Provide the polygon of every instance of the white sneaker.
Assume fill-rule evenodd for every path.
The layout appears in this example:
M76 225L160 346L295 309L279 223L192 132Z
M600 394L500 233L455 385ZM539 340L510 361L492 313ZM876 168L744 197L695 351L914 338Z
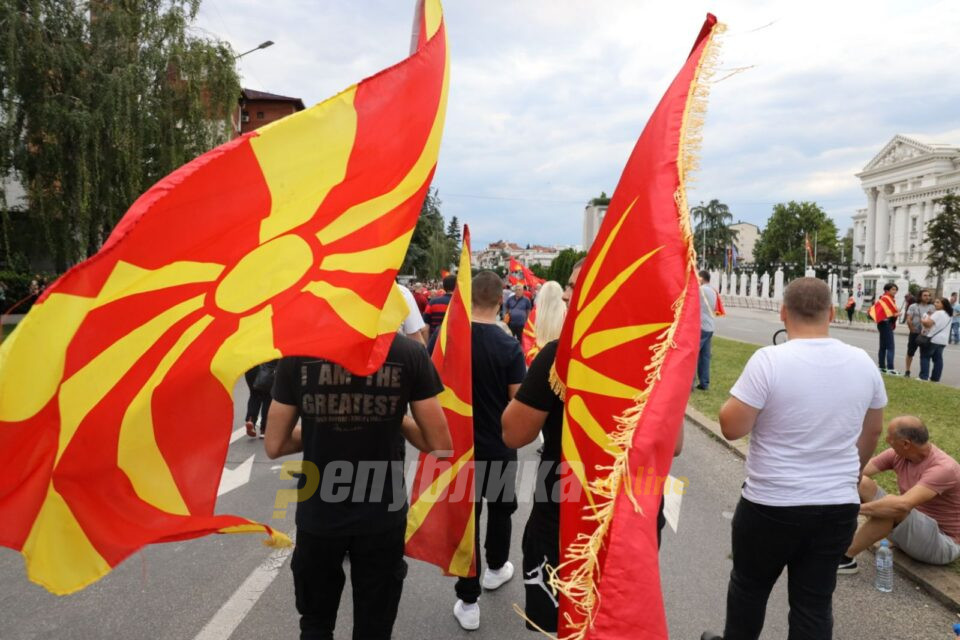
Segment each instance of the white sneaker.
M508 560L500 569L494 570L487 568L484 571L481 581L483 588L490 590L495 590L510 580L514 574L514 565Z
M458 598L453 610L454 615L461 627L465 630L475 630L479 628L480 620L480 612L478 603L465 603Z

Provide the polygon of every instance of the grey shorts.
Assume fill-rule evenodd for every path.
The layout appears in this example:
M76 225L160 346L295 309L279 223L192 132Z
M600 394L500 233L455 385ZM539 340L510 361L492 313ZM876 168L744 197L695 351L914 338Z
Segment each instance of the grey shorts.
M934 519L914 508L905 519L895 527L888 537L891 542L912 558L929 564L940 565L948 564L960 557L960 545L951 537L942 532ZM883 489L878 487L874 500L877 500L887 495Z

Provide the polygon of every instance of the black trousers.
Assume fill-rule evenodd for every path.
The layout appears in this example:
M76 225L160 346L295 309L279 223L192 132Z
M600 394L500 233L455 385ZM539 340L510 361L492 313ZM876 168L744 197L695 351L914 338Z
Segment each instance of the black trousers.
M256 366L245 372L245 380L247 384L249 392L246 415L246 420L256 423L259 412L261 419L261 432L264 432L267 424L267 416L272 399L270 395L257 391L252 387L257 375L258 367Z
M764 622L766 605L771 590L785 567L788 571L789 631L788 640L829 640L833 634L832 598L836 583L836 572L839 559L849 546L856 529L859 504L782 507L760 505L741 498L734 516L732 528L733 567L728 588L724 640L754 640L759 638Z
M455 588L457 596L466 603L475 603L481 593L480 577L482 573L482 564L479 553L480 545L480 519L483 508L483 500L487 501L488 511L486 533L484 545L487 564L493 570L502 568L508 559L512 528L512 515L517 509L516 487L517 461L476 461L475 539L475 553L477 576L470 578L458 578Z
M879 336L878 362L879 368L891 370L894 368L895 347L894 336L894 330L889 320L886 320L876 324Z
M353 600L353 640L389 640L397 613L407 566L403 558L405 525L377 534L332 537L315 535L299 529L291 564L294 580L296 606L300 616L301 640L332 640L341 596L345 581L343 566L344 558L349 555Z

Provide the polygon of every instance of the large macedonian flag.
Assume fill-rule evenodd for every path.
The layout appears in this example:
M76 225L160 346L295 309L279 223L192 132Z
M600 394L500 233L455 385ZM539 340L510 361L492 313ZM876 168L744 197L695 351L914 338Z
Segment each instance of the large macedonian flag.
M447 574L465 577L477 575L474 555L475 535L474 489L475 485L472 387L471 270L468 226L464 225L462 247L456 288L449 304L437 338L432 357L445 387L439 398L447 420L453 443L453 452L448 461L438 462L429 455L421 453L413 487L406 531L406 555L437 565Z
M227 451L233 413L232 388L241 374L255 364L289 354L324 356L362 374L379 368L407 308L393 284L434 171L441 139L448 88L448 51L439 1L426 0L420 8L418 45L411 57L326 101L217 148L172 173L136 200L97 255L69 271L49 288L0 351L0 544L22 552L29 578L57 594L71 593L98 579L143 545L219 533L266 531L274 544L290 543L283 535L241 517L214 514L215 498Z
M584 489L581 499L561 503L561 564L552 582L560 591L559 638L667 639L658 571L657 517L663 479L667 475L693 377L699 337L699 289L684 182L694 162L705 106L708 73L714 56L714 36L721 28L709 14L688 58L650 118L629 159L597 237L582 268L560 340L553 380L556 390L565 394L563 457L573 475L566 478Z

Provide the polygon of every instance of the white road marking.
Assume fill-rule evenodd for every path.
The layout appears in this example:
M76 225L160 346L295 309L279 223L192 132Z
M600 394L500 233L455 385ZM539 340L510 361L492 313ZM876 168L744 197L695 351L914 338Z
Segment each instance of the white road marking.
M676 534L679 522L682 497L684 496L673 489L679 486L679 482L674 476L668 476L669 480L668 486L672 489L664 493L664 515L668 524Z
M276 577L293 549L289 547L275 550L252 572L196 636L193 640L228 640ZM291 539L295 539L295 533L290 533Z
M276 471L282 468L282 465L272 465L270 469L272 471Z
M232 432L230 439L230 445L242 438L246 433L245 426Z
M249 482L252 470L255 454L251 454L250 456L234 469L224 468L218 489L217 495L218 497Z

